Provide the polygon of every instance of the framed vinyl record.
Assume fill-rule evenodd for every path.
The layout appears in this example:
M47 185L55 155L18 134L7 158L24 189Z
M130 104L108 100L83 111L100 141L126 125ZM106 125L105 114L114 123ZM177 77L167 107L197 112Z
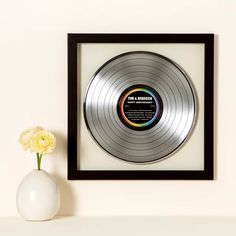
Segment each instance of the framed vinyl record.
M146 179L201 179L210 180L214 178L213 163L213 123L214 119L213 110L214 88L213 84L214 68L214 34L68 34L68 179L72 180L121 179L125 180Z

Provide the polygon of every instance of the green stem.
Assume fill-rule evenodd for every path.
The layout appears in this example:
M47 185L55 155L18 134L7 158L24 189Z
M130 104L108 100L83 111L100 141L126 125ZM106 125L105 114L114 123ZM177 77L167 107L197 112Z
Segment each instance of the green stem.
M38 170L41 170L41 164L42 154L38 153L36 153L37 157L37 164Z

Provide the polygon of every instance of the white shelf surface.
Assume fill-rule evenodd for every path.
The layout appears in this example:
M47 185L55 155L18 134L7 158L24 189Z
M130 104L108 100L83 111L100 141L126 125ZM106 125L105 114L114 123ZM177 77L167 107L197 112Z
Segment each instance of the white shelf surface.
M186 236L209 236L236 235L236 217L136 217L138 216L130 217L106 217L102 216L100 217L58 217L50 221L40 222L32 222L26 221L19 217L11 218L0 218L0 235L9 236L14 235L21 236L42 236L53 235L60 236L64 235L77 236L146 236L179 236L177 235Z

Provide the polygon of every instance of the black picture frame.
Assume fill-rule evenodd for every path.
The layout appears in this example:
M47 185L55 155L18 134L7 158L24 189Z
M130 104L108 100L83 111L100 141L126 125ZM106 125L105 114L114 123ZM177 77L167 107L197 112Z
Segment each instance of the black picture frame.
M68 36L68 179L71 180L158 180L214 180L214 105L214 34L85 34L69 33ZM205 45L204 50L205 59L204 57L204 170L141 170L137 171L113 170L77 170L77 132L78 128L77 117L77 95L77 76L78 70L77 65L77 45L83 43L187 43L202 43Z

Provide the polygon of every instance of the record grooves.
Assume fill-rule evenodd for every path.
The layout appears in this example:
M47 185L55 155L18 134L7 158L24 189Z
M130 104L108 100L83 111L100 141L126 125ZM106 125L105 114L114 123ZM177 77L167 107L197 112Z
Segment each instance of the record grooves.
M178 65L169 59L161 55L155 53L143 51L136 51L122 54L113 58L100 67L91 80L86 92L84 103L84 115L87 127L95 140L105 151L116 157L125 161L136 163L147 163L160 160L172 154L184 143L191 132L196 118L196 96L188 76Z

